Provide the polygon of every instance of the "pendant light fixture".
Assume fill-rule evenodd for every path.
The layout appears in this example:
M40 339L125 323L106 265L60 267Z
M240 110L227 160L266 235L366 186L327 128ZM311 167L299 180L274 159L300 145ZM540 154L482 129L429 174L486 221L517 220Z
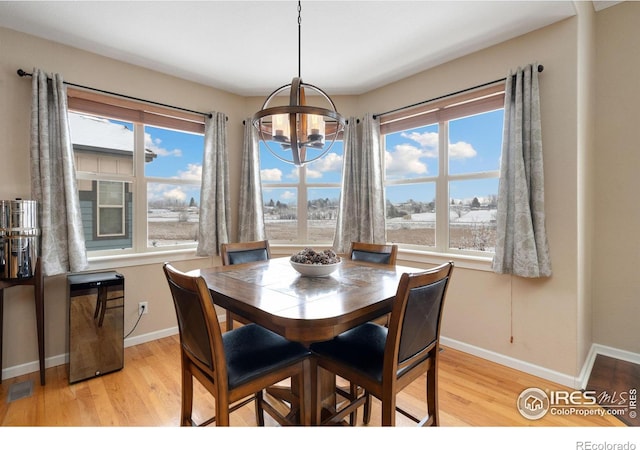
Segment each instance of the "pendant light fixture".
M345 124L345 120L337 111L335 105L328 95L315 86L301 82L301 5L298 1L298 76L293 78L292 82L277 89L267 97L260 111L254 114L251 120L254 127L258 130L259 136L271 153L280 160L297 166L301 166L321 158L332 148ZM288 103L283 105L282 98L286 99L286 92L289 92ZM318 101L319 105L308 104L309 100Z

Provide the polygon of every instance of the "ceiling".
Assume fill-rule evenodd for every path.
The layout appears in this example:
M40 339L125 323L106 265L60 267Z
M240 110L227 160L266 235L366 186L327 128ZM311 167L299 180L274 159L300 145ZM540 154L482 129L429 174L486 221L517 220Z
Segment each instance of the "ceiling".
M0 1L0 27L4 27L242 95L267 95L276 88L290 82L298 73L298 13L295 1ZM301 76L304 81L320 87L329 94L360 94L445 62L576 15L574 1L312 1L302 1L301 42ZM593 2L597 8L608 2Z

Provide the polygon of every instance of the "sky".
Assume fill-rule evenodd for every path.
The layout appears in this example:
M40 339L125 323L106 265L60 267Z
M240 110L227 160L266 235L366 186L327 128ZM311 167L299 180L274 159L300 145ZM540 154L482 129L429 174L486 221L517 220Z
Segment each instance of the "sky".
M145 164L145 175L149 177L158 177L186 181L193 181L198 184L192 186L176 183L150 183L148 190L148 201L161 200L166 200L189 203L192 198L199 203L204 137L197 134L174 131L156 127L145 126L145 148L152 151L156 156L152 161ZM133 151L134 141L133 123L102 119L84 115L71 113L70 120L72 142L97 147L102 147Z
M502 137L503 109L452 121L449 126L450 174L461 175L479 171L499 171ZM385 156L386 178L390 180L425 178L437 176L439 171L438 150L438 124L387 135L385 139ZM295 198L294 190L283 188L272 190L266 186L270 183L289 183L296 182L298 178L298 169L292 165L280 161L266 150L265 144L261 142L261 174L265 189L263 196L266 200L272 199L291 203ZM341 142L320 160L309 164L307 168L307 183L339 182L343 160L343 151ZM497 179L454 182L450 183L450 197L457 199L468 199L497 195L498 183ZM433 201L435 197L435 182L426 182L415 185L395 185L387 188L387 199L393 202L401 202L410 199L427 202ZM326 190L327 196L321 193L322 189L318 189L313 195L324 198L340 192L334 189ZM278 151L278 146L271 143L272 147Z
M499 169L502 137L503 109L451 121L449 128L449 174L456 175L479 171L494 171ZM200 135L145 126L145 146L157 155L151 162L145 164L145 176L157 177L200 182L202 171L202 153L204 138ZM385 163L387 180L427 178L437 176L439 171L438 150L438 124L386 135L385 140ZM264 187L263 197L267 203L271 199L291 204L296 202L296 190L289 187L269 188L270 183L297 183L299 175L299 168L279 160L260 141L261 175ZM309 190L309 200L320 198L338 199L340 191L339 186L343 162L343 146L341 141L336 141L331 150L320 159L305 166L307 183L333 183L338 185L331 187L321 187ZM387 199L394 203L410 200L429 202L435 199L435 183L426 180L419 184L400 184L387 187ZM151 183L148 192L149 202L160 199L189 202L192 197L199 203L200 187L174 183ZM498 183L496 178L488 180L454 181L450 183L449 198L468 199L497 195ZM133 124L111 120L110 137L121 148L128 140L127 133L132 134L129 142L133 143ZM282 152L278 143L271 142L270 146L277 152ZM72 131L72 136L81 136L76 124L76 132Z

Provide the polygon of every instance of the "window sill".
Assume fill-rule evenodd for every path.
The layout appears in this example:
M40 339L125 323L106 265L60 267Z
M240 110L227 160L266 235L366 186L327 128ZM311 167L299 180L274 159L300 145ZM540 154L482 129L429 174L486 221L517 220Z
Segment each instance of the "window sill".
M450 261L454 261L455 265L460 268L492 272L492 256L478 256L458 254L454 254L438 253L407 249L399 249L398 256L398 260L409 263L413 262L417 263L434 264L438 265Z
M209 257L204 257L196 256L194 247L189 249L169 250L142 253L122 254L116 255L94 256L88 258L90 271L127 267L152 264L160 264L169 260L173 262L178 261L201 259L206 259Z
M411 265L411 263L430 264L438 265L450 261L454 261L457 267L468 269L492 272L491 268L493 256L483 256L456 254L438 253L412 249L404 249L400 248L398 252L398 258L399 264ZM271 248L272 257L289 256L301 250L306 245L274 244L270 246ZM318 248L325 248L325 246L315 245Z

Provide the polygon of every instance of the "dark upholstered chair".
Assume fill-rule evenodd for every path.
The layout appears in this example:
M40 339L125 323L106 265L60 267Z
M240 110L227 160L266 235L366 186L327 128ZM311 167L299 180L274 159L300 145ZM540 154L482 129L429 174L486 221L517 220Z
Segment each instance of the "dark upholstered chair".
M297 384L300 402L292 402L291 410L299 409L297 416L303 425L310 424L311 415L306 405L310 403L309 382L310 352L303 345L288 340L256 324L250 324L222 334L217 318L210 292L203 278L188 275L178 271L166 262L163 267L172 294L178 322L181 346L182 388L181 426L194 425L192 420L193 394L193 376L215 397L216 416L199 425L208 425L215 421L218 426L229 426L230 413L250 402L255 400L256 419L258 425L264 426L264 411L268 412L280 425L291 425L296 414L281 414L277 408L265 400L262 393L264 389L289 378Z
M395 244L375 244L360 242L352 242L349 253L351 260L359 260L382 264L396 265L398 246Z
M388 265L395 265L396 263L398 248L398 244L377 244L353 241L351 244L349 252L350 259ZM356 386L351 383L348 396L338 388L338 393L348 399L354 399L360 392ZM372 321L381 325L388 326L389 314L383 316ZM355 410L350 416L350 424L355 425L357 418L357 413Z
M254 262L267 260L271 257L269 244L267 240L258 241L237 243L229 243L221 244L221 257L223 266L230 265ZM249 322L247 319L227 310L226 315L226 330L229 331L233 329L234 320L244 324Z
M440 329L444 302L453 267L451 262L429 270L412 274L405 273L400 280L388 327L369 322L347 331L328 341L311 344L313 371L321 367L363 388L365 392L335 413L327 422L337 422L364 404L365 424L370 420L370 395L377 397L382 402L382 426L394 426L396 410L424 426L439 424L437 389ZM426 372L427 415L422 421L396 406L396 395L409 384Z

